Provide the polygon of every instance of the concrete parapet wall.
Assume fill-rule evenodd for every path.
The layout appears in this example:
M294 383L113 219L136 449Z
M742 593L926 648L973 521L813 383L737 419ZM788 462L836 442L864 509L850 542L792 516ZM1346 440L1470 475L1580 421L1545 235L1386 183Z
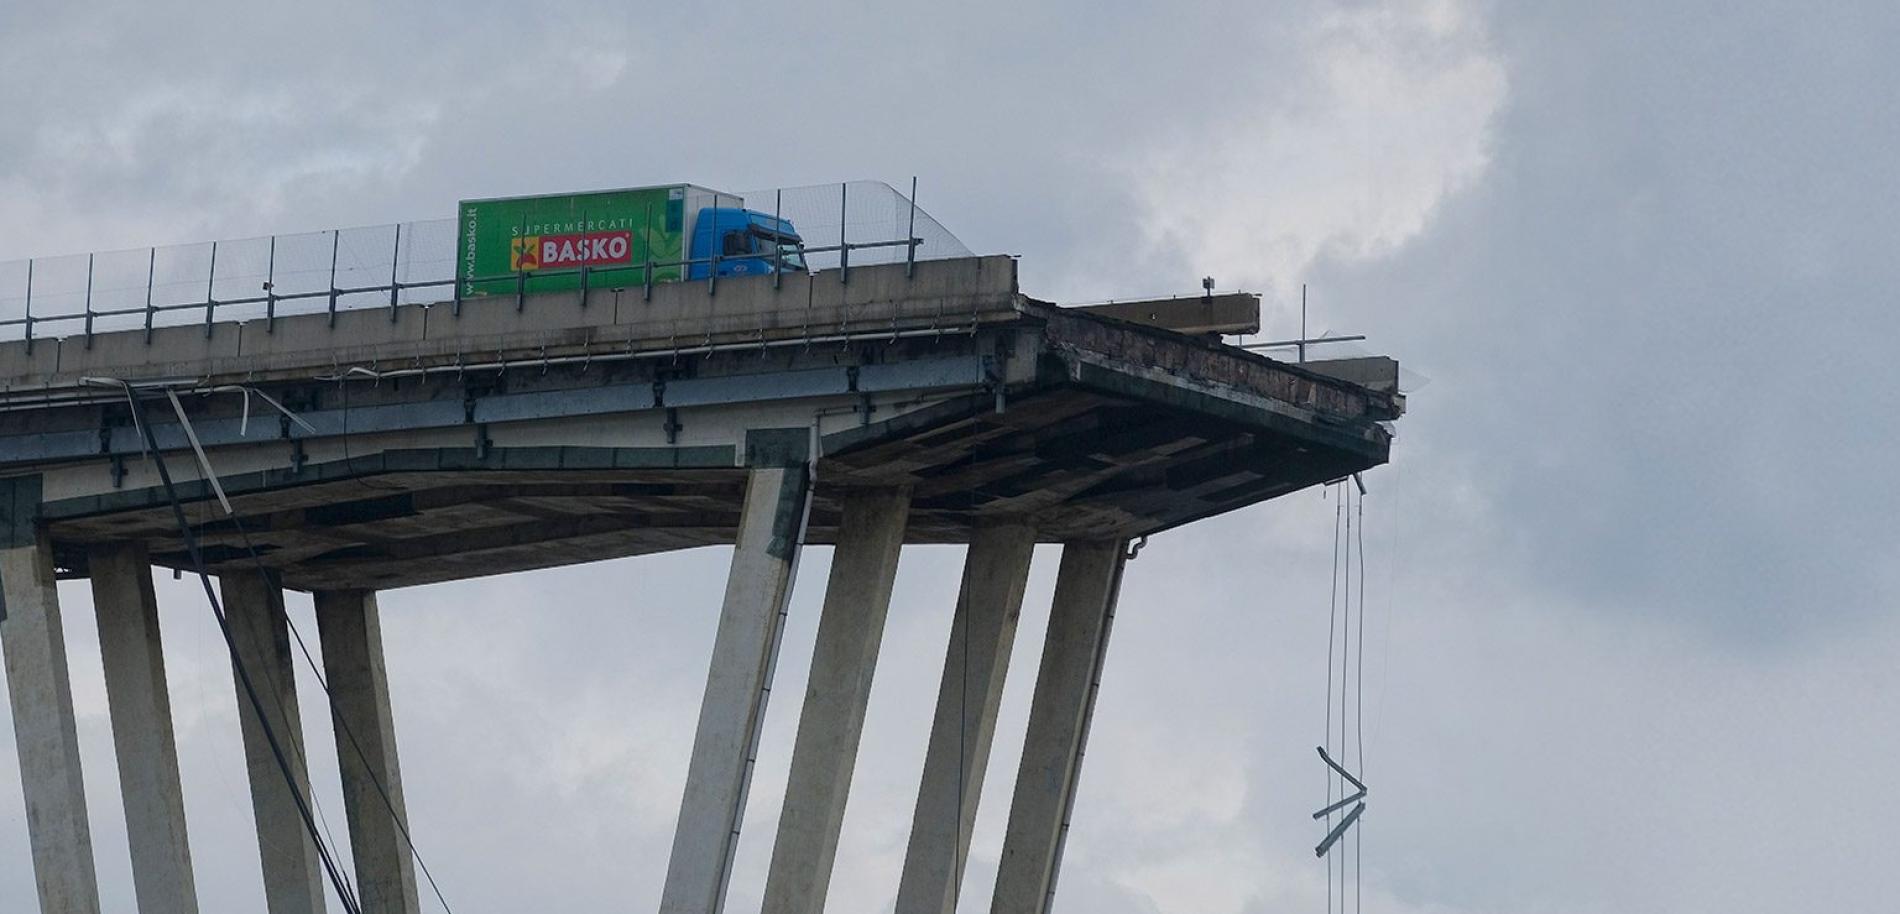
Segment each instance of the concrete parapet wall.
M658 284L647 299L643 287L588 290L548 293L526 296L486 296L433 305L367 309L218 323L164 328L126 331L32 341L0 343L0 392L71 387L87 376L134 380L167 378L264 380L301 376L338 366L410 367L626 351L662 351L751 341L766 342L973 326L1016 319L1021 310L1014 260L1003 255L917 263L913 272L898 264L786 277L776 287L770 276Z

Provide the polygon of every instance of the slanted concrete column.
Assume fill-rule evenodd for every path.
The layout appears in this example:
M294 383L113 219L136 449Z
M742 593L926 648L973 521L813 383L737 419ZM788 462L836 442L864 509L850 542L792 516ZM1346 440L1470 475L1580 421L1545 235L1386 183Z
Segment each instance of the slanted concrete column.
M341 778L356 876L356 889L364 914L415 914L420 910L413 861L406 838L406 817L375 593L367 591L317 591L314 602L324 664L330 694Z
M286 783L258 717L240 681L238 685L238 704L269 914L323 914L324 888L317 850L306 829L295 797ZM296 788L306 800L310 796L302 726L295 692L293 663L281 587L273 575L257 570L244 570L221 577L222 600L230 622L239 657L256 688L264 708L264 719L280 741L296 782Z
M0 548L0 592L5 593L0 615L0 637L25 799L26 819L41 914L97 914L100 909L66 655L49 541L28 535Z
M791 763L788 784L765 889L763 914L819 914L823 911L909 511L908 491L873 491L846 496Z
M1122 543L1115 541L1065 544L1004 841L991 911L995 914L1040 914L1047 911L1054 887L1085 746L1124 561Z
M661 903L662 914L717 914L722 910L787 601L804 530L808 500L808 471L802 467L751 469L701 709Z
M127 543L93 547L88 560L138 908L142 912L194 914L198 909L155 596L148 556L143 544Z
M979 527L970 544L934 716L914 818L896 903L896 914L943 914L953 911L970 841L1033 550L1033 531L1025 525Z

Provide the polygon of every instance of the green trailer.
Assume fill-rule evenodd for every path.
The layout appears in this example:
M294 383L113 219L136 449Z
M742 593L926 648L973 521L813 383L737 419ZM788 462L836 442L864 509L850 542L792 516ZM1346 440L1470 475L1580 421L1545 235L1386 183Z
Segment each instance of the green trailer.
M470 200L459 203L457 272L463 296L505 295L579 289L585 280L587 288L620 288L680 280L685 274L682 265L692 225L690 215L730 197L692 185L681 184L568 194Z

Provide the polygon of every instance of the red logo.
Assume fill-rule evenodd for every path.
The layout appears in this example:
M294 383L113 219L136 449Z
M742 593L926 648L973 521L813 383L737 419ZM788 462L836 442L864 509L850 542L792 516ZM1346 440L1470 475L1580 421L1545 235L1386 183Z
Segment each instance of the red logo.
M632 261L631 230L587 233L531 236L513 239L510 252L510 270L527 271L547 269L565 269L612 264L624 264Z

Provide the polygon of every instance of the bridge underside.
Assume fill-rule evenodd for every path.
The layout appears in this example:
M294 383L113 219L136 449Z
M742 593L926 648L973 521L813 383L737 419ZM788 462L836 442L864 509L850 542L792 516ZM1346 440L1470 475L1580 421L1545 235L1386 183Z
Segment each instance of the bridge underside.
M228 515L200 483L190 481L188 513L212 573L261 564L279 571L286 586L298 589L391 588L734 542L747 479L727 448L654 453L655 448L449 449L396 450L303 469L300 480L238 476L222 480L234 512ZM965 543L974 522L1027 518L1043 542L1133 538L1363 470L1378 461L1363 452L1325 446L1127 397L1064 385L998 405L992 395L961 396L904 416L829 436L815 475L807 543L835 544L844 496L854 489L905 486L913 492L905 543ZM54 520L48 525L61 569L82 576L90 546L108 542L139 541L158 565L190 571L170 504L154 489L97 500L98 507L143 498L148 504ZM174 459L177 474L194 475L189 461ZM697 461L715 465L653 466Z

